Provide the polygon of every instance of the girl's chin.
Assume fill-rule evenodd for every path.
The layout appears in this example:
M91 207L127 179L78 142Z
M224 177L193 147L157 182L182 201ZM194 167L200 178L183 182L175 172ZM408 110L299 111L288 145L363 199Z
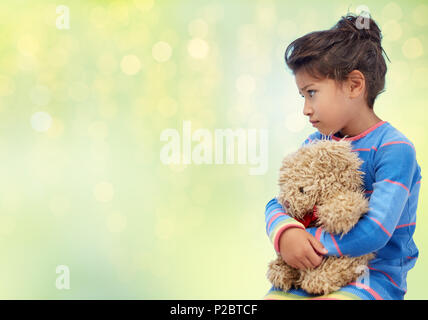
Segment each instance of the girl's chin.
M328 131L329 130L322 129L318 127L319 128L317 128L320 133L326 136L335 135L333 134L337 131L332 130Z

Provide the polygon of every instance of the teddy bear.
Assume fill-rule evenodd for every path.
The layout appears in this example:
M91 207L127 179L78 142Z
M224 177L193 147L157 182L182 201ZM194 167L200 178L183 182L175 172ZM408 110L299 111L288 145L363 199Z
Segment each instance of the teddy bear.
M358 221L369 209L369 203L364 194L363 179L364 172L359 170L363 162L353 150L350 141L342 139L337 141L324 137L318 140L314 140L303 146L283 159L279 174L279 183L280 190L276 200L286 209L287 214L303 224L305 228L312 227L321 227L323 231L342 236L349 232ZM310 294L319 295L327 295L356 280L364 273L370 260L374 258L375 254L371 253L357 257L341 256L342 257L325 256L321 264L315 268L303 270L296 269L286 264L278 252L277 258L269 263L267 277L274 286L287 292L291 287L300 288Z

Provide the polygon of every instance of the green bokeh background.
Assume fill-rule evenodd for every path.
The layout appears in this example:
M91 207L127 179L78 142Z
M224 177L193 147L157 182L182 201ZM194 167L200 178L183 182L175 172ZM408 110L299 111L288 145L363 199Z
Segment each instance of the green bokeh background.
M0 299L261 299L270 287L265 275L268 262L276 255L265 232L264 211L266 203L277 194L277 174L282 157L299 146L314 129L302 114L303 101L283 60L284 48L295 38L311 31L329 28L348 11L355 12L357 5L342 1L213 1L203 0L181 1L31 1L16 0L0 2L0 208ZM384 33L383 46L390 59L385 91L375 103L375 111L382 120L387 120L414 143L423 174L428 155L426 106L428 85L428 6L426 1L376 1L364 1ZM182 130L184 120L191 121L192 129L269 129L269 170L263 175L249 175L250 165L165 165L160 160L161 132L168 128ZM426 299L428 257L426 185L422 182L415 239L421 253L415 268L409 272L407 299ZM70 271L70 290L60 290L55 287L58 265L67 265ZM70 29L57 29L58 5L69 7Z

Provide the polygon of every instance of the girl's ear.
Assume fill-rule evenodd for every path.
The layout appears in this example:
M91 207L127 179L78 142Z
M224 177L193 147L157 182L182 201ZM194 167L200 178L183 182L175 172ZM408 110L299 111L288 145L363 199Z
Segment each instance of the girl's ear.
M365 92L365 78L363 73L358 70L353 70L348 74L347 81L347 86L349 98L352 99L364 94Z

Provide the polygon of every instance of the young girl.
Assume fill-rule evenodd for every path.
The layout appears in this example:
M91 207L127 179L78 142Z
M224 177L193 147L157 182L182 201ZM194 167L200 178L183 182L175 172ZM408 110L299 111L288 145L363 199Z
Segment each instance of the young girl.
M416 214L421 178L421 170L416 160L415 146L403 134L386 121L381 120L373 111L375 98L384 90L386 66L381 45L381 33L376 23L369 17L369 29L361 28L357 16L349 15L341 18L333 28L308 34L292 42L285 51L285 59L288 66L293 72L299 92L305 99L303 113L318 131L311 134L303 144L322 138L337 140L343 139L351 141L354 150L364 162L361 169L364 173L364 185L370 209L359 221L351 231L342 237L328 233L321 228L305 228L303 224L291 218L275 198L267 203L265 214L266 230L276 250L288 264L296 268L316 268L325 256L359 256L372 252L376 252L376 258L370 262L362 281L356 281L331 294L317 297L309 294L300 289L292 289L287 292L273 286L266 295L266 299L403 299L406 292L406 274L415 264L418 254L418 250L413 240L416 220Z

